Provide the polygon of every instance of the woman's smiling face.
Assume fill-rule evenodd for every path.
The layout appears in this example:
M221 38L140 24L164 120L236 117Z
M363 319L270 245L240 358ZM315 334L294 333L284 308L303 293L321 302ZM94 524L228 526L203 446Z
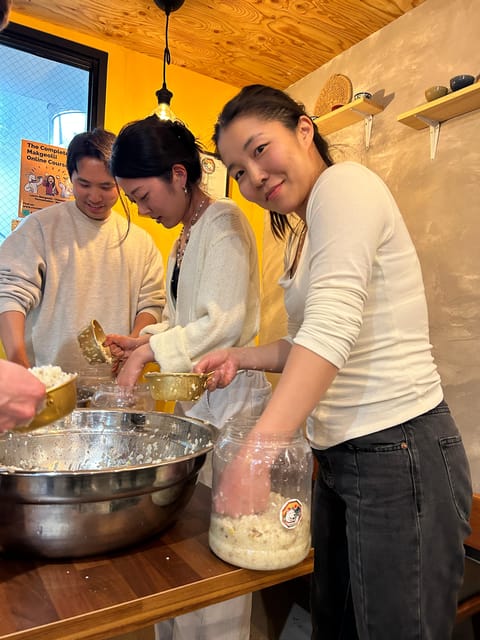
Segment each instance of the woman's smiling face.
M253 116L239 116L221 131L218 142L218 149L230 176L236 181L243 196L248 200L254 202L263 208L286 214L295 211L300 215L304 213L309 194L314 182L310 152L313 136L311 121L307 118L300 118L297 128L293 131L277 120L266 120Z

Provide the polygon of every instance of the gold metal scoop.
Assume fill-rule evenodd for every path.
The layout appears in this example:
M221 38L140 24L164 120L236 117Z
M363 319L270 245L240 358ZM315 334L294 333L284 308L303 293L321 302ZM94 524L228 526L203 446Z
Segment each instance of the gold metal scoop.
M75 409L77 400L76 384L77 374L73 374L70 380L47 390L44 406L34 417L31 421L24 425L15 427L14 431L30 431L47 425L68 415Z
M204 373L178 373L156 372L147 372L144 376L150 387L151 394L154 399L167 402L170 401L195 401L199 399L206 389L206 385L209 378L214 372Z
M98 321L94 319L79 333L77 337L79 345L83 355L90 364L108 363L112 364L112 357L109 348L102 345L106 338L106 334Z

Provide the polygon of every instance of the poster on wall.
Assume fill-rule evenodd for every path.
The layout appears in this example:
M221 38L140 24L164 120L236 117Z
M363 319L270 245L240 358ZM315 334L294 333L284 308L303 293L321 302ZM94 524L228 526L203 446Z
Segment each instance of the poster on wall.
M208 193L214 200L228 196L228 176L226 167L219 158L212 154L204 152L200 153L202 169L202 189Z
M65 148L29 140L21 139L21 152L19 202L19 218L24 218L38 210L46 207L72 198L72 187L66 167L66 158L67 152Z

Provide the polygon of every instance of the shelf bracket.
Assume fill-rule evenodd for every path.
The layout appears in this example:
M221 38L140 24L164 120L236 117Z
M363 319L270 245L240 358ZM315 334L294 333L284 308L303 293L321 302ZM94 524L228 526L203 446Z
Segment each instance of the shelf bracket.
M431 160L435 159L437 149L440 130L440 121L432 120L426 117L417 114L417 118L425 123L429 126L430 138L430 158Z
M370 145L371 133L372 130L373 116L372 114L367 114L359 110L351 108L353 109L351 111L359 115L364 119L365 133L365 147L367 151Z

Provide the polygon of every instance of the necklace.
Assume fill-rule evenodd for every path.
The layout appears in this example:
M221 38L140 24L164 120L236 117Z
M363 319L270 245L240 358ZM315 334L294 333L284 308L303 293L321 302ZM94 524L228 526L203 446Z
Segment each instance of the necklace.
M196 209L189 224L187 230L185 225L183 226L177 243L176 260L177 267L180 267L190 236L192 226L196 223L205 204L208 200L208 196L205 196Z

